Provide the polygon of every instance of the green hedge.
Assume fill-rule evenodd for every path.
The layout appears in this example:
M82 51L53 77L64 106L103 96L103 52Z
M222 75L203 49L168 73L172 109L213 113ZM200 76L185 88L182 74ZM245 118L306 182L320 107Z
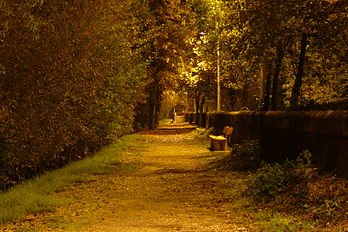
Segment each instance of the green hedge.
M33 176L46 170L62 166L69 162L80 159L92 154L102 146L122 135L131 131L135 105L141 100L146 76L147 63L141 58L141 33L140 28L142 7L134 1L62 1L58 0L46 1L23 1L16 4L11 0L2 0L0 6L1 17L0 28L0 147L0 187L3 188ZM136 36L139 40L133 40Z

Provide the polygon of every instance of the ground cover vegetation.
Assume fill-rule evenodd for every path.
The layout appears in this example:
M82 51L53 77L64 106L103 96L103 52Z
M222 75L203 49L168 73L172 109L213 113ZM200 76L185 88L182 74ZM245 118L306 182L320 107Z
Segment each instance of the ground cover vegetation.
M252 203L248 202L250 208L260 210L260 214L255 216L254 220L260 223L255 229L270 231L280 231L275 229L276 227L282 231L342 231L346 230L348 219L347 213L348 203L348 197L346 193L348 189L348 184L346 180L338 177L331 173L322 173L311 164L311 153L306 150L295 160L286 160L282 163L275 163L271 164L262 162L260 158L259 146L257 141L247 141L244 143L236 146L234 150L228 155L218 162L219 166L225 170L231 171L246 172L250 173L246 186L243 191L246 198L250 198Z
M120 153L125 149L134 145L139 136L134 134L122 137L120 141L100 150L96 155L70 164L63 168L51 171L15 186L8 191L4 192L0 192L0 225L10 222L30 214L35 214L54 211L59 206L70 203L70 201L52 194L81 184L96 180L96 175L107 174L111 172L113 167L119 165L121 162Z

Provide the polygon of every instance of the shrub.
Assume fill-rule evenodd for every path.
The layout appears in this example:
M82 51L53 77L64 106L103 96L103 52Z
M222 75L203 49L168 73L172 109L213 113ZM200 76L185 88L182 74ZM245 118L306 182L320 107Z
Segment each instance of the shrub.
M316 169L311 167L311 153L306 150L295 160L287 160L280 164L279 163L269 164L264 163L257 171L255 176L247 189L247 194L252 196L255 201L261 203L266 202L274 208L292 213L296 211L304 214L306 218L310 218L322 223L323 226L344 223L348 218L347 210L348 206L348 186L347 181L328 174L321 176L316 172Z
M236 170L256 170L261 164L260 150L260 146L259 141L255 140L250 140L252 141L245 141L244 143L235 145L234 148L231 153L231 159L230 163L233 169Z
M272 164L264 163L257 171L257 173L250 186L248 190L249 190L253 197L258 200L264 200L268 201L273 198L278 194L285 190L286 186L293 185L301 179L309 175L312 169L309 169L311 164L311 156L310 152L306 150L294 161L292 160L285 160L282 164L276 163Z
M217 160L211 163L217 168L222 169L228 171L255 171L261 165L260 146L259 142L256 140L252 140L250 141L246 141L241 144L235 144L231 153L225 154Z

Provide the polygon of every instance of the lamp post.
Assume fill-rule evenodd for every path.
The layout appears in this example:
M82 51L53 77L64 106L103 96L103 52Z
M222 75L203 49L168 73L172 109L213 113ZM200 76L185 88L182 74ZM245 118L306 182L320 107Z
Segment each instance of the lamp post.
M219 25L221 17L221 7L217 0L216 4L218 9L217 8L218 13L217 28L217 34L218 38L217 45L217 110L218 112L221 111L221 92L220 75L220 40L219 36L220 29L220 25Z

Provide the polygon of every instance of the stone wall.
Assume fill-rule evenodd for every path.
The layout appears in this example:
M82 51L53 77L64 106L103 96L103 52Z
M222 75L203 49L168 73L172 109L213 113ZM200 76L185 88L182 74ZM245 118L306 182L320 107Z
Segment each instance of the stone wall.
M324 111L302 112L274 112L242 112L220 113L210 113L205 116L207 126L214 127L214 134L221 134L223 129L226 125L236 128L231 139L232 143L241 143L245 140L258 139L261 145L263 159L270 162L278 162L287 159L295 159L303 150L307 149L312 153L314 163L318 165L321 169L329 171L334 170L342 176L348 177L348 111ZM189 114L186 119L191 122L195 117Z

